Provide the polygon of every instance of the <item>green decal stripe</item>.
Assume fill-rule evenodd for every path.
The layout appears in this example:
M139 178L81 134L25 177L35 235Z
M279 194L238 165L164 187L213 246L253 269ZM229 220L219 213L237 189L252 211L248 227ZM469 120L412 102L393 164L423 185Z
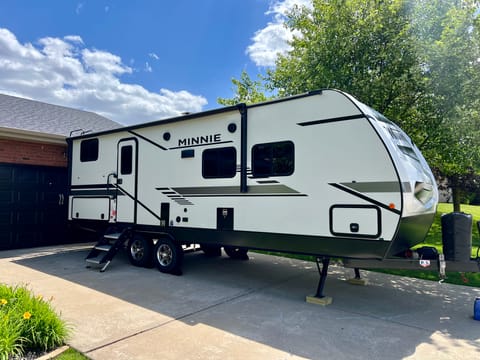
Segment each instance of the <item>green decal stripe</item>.
M274 194L279 195L283 195L300 194L299 192L284 185L253 185L248 187L248 193L241 193L239 186L231 186L209 187L187 187L171 188L175 191L183 196L200 196L237 195L242 194L246 195L250 195L259 194L257 195L266 194L270 195Z
M400 192L402 187L404 192L411 192L411 188L409 183L407 182L401 184L397 182L391 181L393 182L358 182L340 183L341 185L362 193L381 193Z

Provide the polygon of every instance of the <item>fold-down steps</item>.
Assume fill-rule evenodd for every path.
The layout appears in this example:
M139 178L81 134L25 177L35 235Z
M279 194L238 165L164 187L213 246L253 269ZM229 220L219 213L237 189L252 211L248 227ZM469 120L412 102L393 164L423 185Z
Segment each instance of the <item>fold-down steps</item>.
M126 240L130 237L131 233L131 229L126 227L123 231L112 233L104 234L100 240L92 249L85 259L88 264L90 264L102 266L99 272L104 272L114 257L123 246Z

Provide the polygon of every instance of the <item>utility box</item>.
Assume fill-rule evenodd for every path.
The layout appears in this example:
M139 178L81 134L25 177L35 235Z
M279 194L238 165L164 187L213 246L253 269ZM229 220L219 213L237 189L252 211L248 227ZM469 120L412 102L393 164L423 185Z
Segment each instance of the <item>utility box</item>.
M472 242L472 215L459 212L452 212L454 213L445 214L441 216L442 231L443 252L446 260L451 261L470 261Z

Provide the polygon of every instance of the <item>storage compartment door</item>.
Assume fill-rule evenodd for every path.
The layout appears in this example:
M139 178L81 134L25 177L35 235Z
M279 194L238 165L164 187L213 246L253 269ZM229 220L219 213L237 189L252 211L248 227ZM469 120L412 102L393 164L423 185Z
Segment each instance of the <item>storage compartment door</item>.
M378 207L371 205L335 205L330 208L330 231L334 236L351 237L378 238L381 233L381 212Z
M94 197L90 198L86 197L73 197L71 201L71 218L74 219L97 220L102 220L106 221L109 219L110 209L110 197Z

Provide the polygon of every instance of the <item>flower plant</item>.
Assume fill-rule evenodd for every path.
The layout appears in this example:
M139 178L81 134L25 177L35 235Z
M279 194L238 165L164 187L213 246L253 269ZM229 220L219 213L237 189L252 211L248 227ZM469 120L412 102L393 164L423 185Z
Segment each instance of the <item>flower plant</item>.
M68 336L69 330L67 324L56 313L51 304L52 299L46 300L41 296L34 296L31 291L24 286L9 286L0 284L0 360L7 360L11 358L20 357L27 352L36 353L40 353L51 350L63 344Z

